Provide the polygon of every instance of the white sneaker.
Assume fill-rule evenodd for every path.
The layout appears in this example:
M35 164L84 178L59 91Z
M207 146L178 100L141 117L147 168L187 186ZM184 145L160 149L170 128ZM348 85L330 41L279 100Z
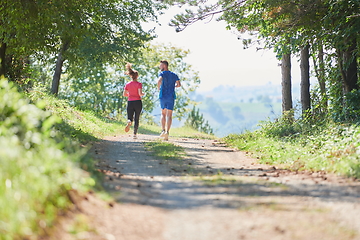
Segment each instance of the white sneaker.
M166 130L163 130L160 135L160 137L164 137L166 132L164 131Z
M129 119L125 128L125 132L129 132L130 128L132 124L132 123Z
M168 141L169 134L170 133L166 132L164 134L164 140Z
M133 139L137 139L137 135L135 133L133 136Z

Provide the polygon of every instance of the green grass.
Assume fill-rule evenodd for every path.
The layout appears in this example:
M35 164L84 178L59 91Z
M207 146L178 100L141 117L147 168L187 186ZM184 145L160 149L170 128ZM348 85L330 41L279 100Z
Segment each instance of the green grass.
M145 144L145 148L149 151L155 156L161 159L168 160L183 160L186 155L184 148L181 147L169 142L159 141L155 141L151 142L146 142Z
M346 176L360 178L360 154L359 150L360 144L360 127L356 126L346 126L338 124L328 124L320 130L313 127L313 133L310 131L306 133L296 133L287 137L277 137L273 135L269 136L267 131L263 129L238 135L230 135L224 138L225 142L232 146L242 150L251 152L253 156L258 158L260 163L279 165L292 170L301 170L324 171L330 172ZM284 134L280 130L279 133Z
M37 101L41 100L46 103L45 106L48 111L62 119L63 121L58 124L57 128L62 132L69 137L77 140L83 143L87 143L98 139L103 137L119 133L123 133L123 127L126 121L119 121L113 120L99 116L94 113L90 111L81 111L76 108L69 105L66 101L58 99L52 96L36 92L36 95L32 93L31 98Z
M63 126L59 117L43 110L44 102L33 101L33 104L12 85L5 80L0 80L0 162L1 167L0 174L0 227L0 239L27 239L31 236L37 236L45 234L45 230L53 225L59 211L66 211L72 204L67 191L74 190L80 192L85 191L95 185L95 180L88 175L82 168L90 170L91 163L86 156L86 151L65 137L67 132L58 131L55 126Z

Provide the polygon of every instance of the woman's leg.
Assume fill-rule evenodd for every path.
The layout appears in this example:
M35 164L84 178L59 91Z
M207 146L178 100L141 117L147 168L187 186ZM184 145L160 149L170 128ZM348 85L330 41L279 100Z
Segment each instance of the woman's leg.
M140 115L142 110L142 101L140 100L141 101L136 101L136 104L134 106L135 112L134 123L135 121L134 128L134 135L136 135L138 130L139 124Z
M131 126L133 121L135 110L134 106L133 101L128 101L127 106L127 116L128 120L127 124L125 128L125 132L128 132L130 130L130 126Z

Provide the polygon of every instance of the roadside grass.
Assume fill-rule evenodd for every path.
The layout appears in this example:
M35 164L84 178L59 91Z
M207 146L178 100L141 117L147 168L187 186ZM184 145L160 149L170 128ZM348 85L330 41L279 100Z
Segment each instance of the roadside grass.
M47 103L36 101L31 102L23 94L19 93L14 85L3 78L0 82L0 144L1 148L0 155L0 239L35 239L35 236L45 235L54 223L59 213L66 211L73 204L69 195L69 191L84 192L91 188L95 185L95 179L89 176L82 168L89 170L91 166L85 149L81 149L78 145L67 138L67 132L60 131L53 126L62 126L61 119L48 111L43 110Z
M160 141L146 142L145 144L145 148L149 151L155 156L162 159L167 160L183 160L186 155L186 154L183 148L172 143L168 142L161 141L159 140Z
M279 137L275 135L270 135L266 128L255 131L237 135L233 134L223 138L226 143L241 150L251 152L253 156L258 158L260 163L273 164L280 165L285 168L293 170L325 171L345 176L351 177L360 178L360 127L353 125L346 125L330 123L325 126L320 127L306 133L295 133L291 135Z
M146 150L150 152L153 156L160 160L161 160L161 164L165 163L170 169L176 172L181 173L188 176L196 174L195 170L186 160L187 155L183 147L174 144L170 142L165 142L160 140L156 140L158 141L146 142L145 145Z
M70 106L70 104L65 101L43 93L38 92L34 92L29 95L32 100L37 102L42 101L46 110L50 111L54 115L59 117L63 120L55 127L66 136L86 144L92 141L95 141L103 137L119 133L124 133L123 127L126 121L119 121L110 119L97 115L93 112L89 111L82 111L74 107Z

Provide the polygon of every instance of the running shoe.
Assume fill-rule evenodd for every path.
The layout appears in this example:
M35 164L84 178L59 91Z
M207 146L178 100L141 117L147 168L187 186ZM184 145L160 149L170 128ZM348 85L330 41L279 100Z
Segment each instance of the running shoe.
M167 131L163 130L160 135L160 137L164 137L166 132Z
M170 132L165 132L164 135L164 140L168 141L169 133Z
M133 139L137 139L137 135L135 133L133 136Z
M129 132L131 126L131 122L129 119L125 128L125 132Z

